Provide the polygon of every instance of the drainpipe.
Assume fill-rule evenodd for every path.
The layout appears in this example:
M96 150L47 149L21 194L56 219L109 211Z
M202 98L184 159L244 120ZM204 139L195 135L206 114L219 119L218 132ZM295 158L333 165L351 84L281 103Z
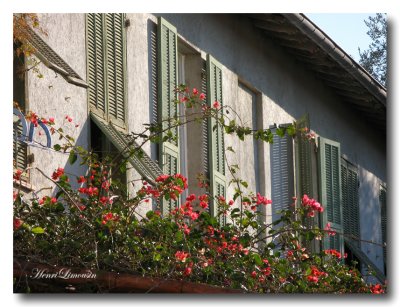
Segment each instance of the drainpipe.
M363 68L336 44L320 29L303 14L290 14L284 13L282 15L306 35L323 50L338 63L357 80L374 96L375 96L382 105L386 108L386 97L387 99L386 89L377 81Z

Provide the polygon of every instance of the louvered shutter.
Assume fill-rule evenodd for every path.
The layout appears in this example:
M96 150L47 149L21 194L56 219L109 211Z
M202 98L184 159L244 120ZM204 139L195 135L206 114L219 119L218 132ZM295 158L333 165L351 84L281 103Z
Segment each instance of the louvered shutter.
M223 128L213 117L208 120L208 144L210 183L211 192L213 196L222 196L226 197L225 159L224 135ZM211 55L207 55L207 95L208 93L207 102L209 107L213 107L213 102L218 101L221 107L219 116L223 116L222 106L224 105L222 90L222 71L221 64L216 61ZM216 201L212 198L210 205L210 211L215 216L218 210ZM221 215L221 222L225 218Z
M295 140L296 170L296 186L297 202L297 206L300 206L302 197L305 194L312 198L316 197L313 184L313 178L316 174L315 170L313 174L312 160L315 153L313 143L304 136L306 132L310 131L310 122L308 113L296 121L296 136ZM304 217L303 224L308 228L313 228L318 222L319 218L317 214L314 218ZM303 244L310 250L317 250L318 245L308 241L304 241Z
M379 199L381 208L381 223L382 241L383 245L384 243L383 250L384 259L385 269L386 267L386 261L387 253L385 244L387 244L387 223L386 194L386 188L385 188L381 186L380 191Z
M293 183L293 147L292 138L286 134L282 137L281 137L274 133L273 142L270 146L270 158L271 180L271 198L273 199L272 208L272 220L274 221L280 218L281 214L276 211L289 209L289 207L292 202L292 197L294 196Z
M125 29L124 24L125 18L124 14L105 14L106 34L107 82L108 110L109 118L112 122L121 127L125 127L125 65Z
M103 14L96 14L92 13L87 15L87 65L88 93L88 98L90 110L104 118L106 117L106 94L105 90L106 86L105 83L106 79L105 70L106 72L105 63L105 51L104 28L104 21Z
M360 246L360 231L359 208L358 185L358 172L356 168L343 159L342 158L341 167L341 178L342 192L343 222L344 232L347 238L351 239L356 246Z
M343 237L342 201L341 196L341 179L340 156L340 144L336 142L320 137L319 138L319 166L320 174L319 178L320 196L320 200L325 209L322 215L322 220L321 227L325 227L328 222L331 224L331 228L337 231L336 236L326 236L323 243L323 249L336 249L342 253L344 252Z
M202 122L202 162L204 175L208 178L209 178L209 166L208 137L209 133L208 132L208 121L206 117ZM203 65L201 73L201 92L205 94L205 101L207 101L207 96L208 98L207 91L207 62L203 60Z
M14 167L17 169L22 170L26 169L28 165L27 160L27 144L15 139L23 135L22 134L23 130L22 126L21 121L18 121L14 123L13 128L14 132L13 145L13 155Z
M304 131L309 131L310 127L310 123L308 115L306 115L296 121L297 134L296 135L296 155L297 175L296 177L298 185L297 187L298 191L298 200L305 194L311 197L315 196L314 195L312 180L312 158L313 150L312 145L309 140L304 137Z
M179 173L179 164L180 166L179 154L178 127L173 127L175 118L179 116L178 106L176 102L177 97L176 88L177 88L178 76L177 29L164 19L160 17L158 20L158 106L158 119L162 124L163 131L161 135L162 138L171 132L176 139L163 142L159 144L160 166L165 174L174 174ZM164 201L162 205L164 213L177 205L176 202L166 202Z

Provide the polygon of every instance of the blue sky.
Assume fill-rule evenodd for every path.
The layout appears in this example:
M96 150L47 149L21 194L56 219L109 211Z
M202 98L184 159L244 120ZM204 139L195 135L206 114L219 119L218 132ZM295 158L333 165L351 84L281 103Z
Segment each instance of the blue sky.
M359 60L358 46L362 50L360 51L366 50L371 42L370 38L366 33L368 29L363 20L368 19L368 16L373 16L376 14L342 13L338 14L334 13L330 13L314 14L308 13L305 15L309 18L320 28L343 49L357 61Z

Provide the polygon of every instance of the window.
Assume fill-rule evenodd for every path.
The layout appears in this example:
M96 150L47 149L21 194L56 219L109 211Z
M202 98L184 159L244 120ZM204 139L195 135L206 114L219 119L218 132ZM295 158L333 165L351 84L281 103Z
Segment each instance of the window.
M126 68L125 33L125 14L92 14L87 14L87 58L88 98L90 111L126 130L126 118L125 103L126 97L125 72Z
M208 55L205 70L200 53L196 51L178 38L177 29L164 19L160 17L158 21L157 40L157 84L155 88L153 79L152 93L157 92L157 116L158 122L162 122L163 131L161 138L170 133L174 138L160 143L158 149L158 155L159 163L163 173L172 174L180 172L189 177L189 188L193 194L196 190L195 173L205 171L209 177L211 194L226 196L224 138L222 129L220 125L216 125L216 129L212 129L216 122L210 119L206 125L200 125L190 124L185 127L174 127L174 118L183 119L191 114L184 114L182 109L175 102L177 96L175 90L178 84L183 83L191 88L196 87L206 94L208 106L212 106L213 102L217 100L223 106L222 89L222 74L221 65L212 56ZM162 204L163 212L167 212L178 203L166 202ZM217 210L216 203L213 199L210 203L210 211L214 216ZM152 80L154 73L154 51L152 46ZM190 138L185 136L190 134ZM199 152L198 148L203 148Z

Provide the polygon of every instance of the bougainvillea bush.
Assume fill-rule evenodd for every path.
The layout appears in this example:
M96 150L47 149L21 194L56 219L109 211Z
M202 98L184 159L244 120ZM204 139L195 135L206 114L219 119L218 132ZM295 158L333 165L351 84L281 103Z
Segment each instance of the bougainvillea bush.
M385 286L366 284L355 266L345 265L343 260L346 256L335 250L321 250L316 252L309 249L309 242L337 234L328 226L308 228L303 220L316 218L324 209L323 204L303 194L297 206L295 199L288 210L281 211L281 218L268 226L263 222L261 206L270 206L273 201L258 193L246 193L239 188L245 183L236 177L231 183L238 183L233 199L226 199L222 196L214 196L219 211L215 217L210 215L209 207L212 196L207 190L201 195L191 194L184 199L181 195L188 187L188 179L179 174L158 176L152 184L141 179L135 193L129 197L124 194L118 182L110 179L111 173L118 165L113 164L117 159L108 158L101 160L94 154L73 144L73 138L55 127L54 120L39 119L49 126L52 134L59 134L59 139L65 140L65 144L55 144L53 149L71 153L69 163L80 161L87 166L86 176L76 176L66 173L62 167L52 170L37 170L42 175L55 184L56 188L52 194L29 198L16 188L13 195L14 217L14 257L49 264L137 274L145 276L178 279L237 289L253 293L384 293ZM216 101L211 108L203 102L204 96L196 90L190 91L182 85L177 89L180 98L176 103L185 103L187 107L200 106L201 120L213 115L229 134L236 134L240 139L249 134L264 141L272 142L271 131L252 131L248 128L238 126L233 120L227 121L220 115L221 107ZM162 130L162 125L150 125L145 131L150 133L147 140L156 141ZM155 208L144 215L139 214L137 209L149 202ZM170 203L172 210L162 213L159 209L162 201ZM18 186L23 170L15 170L13 180ZM294 125L279 133L296 134L296 129ZM30 111L28 120L37 121L39 117ZM185 124L176 120L171 125ZM207 186L207 182L201 181L201 186ZM79 183L79 188L72 187Z

